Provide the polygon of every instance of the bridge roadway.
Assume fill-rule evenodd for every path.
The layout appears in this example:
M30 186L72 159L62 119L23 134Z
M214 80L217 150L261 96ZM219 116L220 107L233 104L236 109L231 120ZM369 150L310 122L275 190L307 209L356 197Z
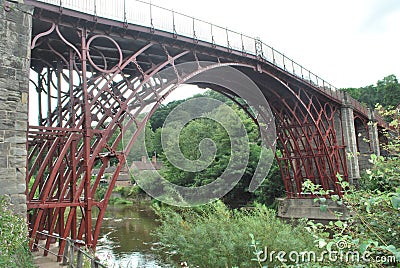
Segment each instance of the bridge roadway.
M7 27L1 30L4 35L21 37L19 45L28 49L15 52L13 38L4 41L2 57L6 57L18 81L12 89L0 83L0 89L17 92L16 104L22 107L18 112L26 126L28 76L38 103L38 125L30 124L27 128L19 127L11 134L19 138L7 141L7 146L18 147L18 156L27 156L27 165L8 163L23 173L26 169L26 177L13 173L16 183L26 183L26 191L15 190L18 195L26 194L26 206L19 204L21 208L27 208L32 247L39 240L38 231L84 240L89 247L95 247L108 200L119 173L125 162L125 154L129 151L147 120L137 116L149 106L151 115L170 92L167 86L178 85L188 77L208 68L201 67L203 62L211 62L212 68L231 66L245 74L257 85L270 104L275 121L277 138L274 142L282 154L276 155L289 200L312 198L302 192L302 184L307 178L341 196L342 190L337 183L337 173L352 183L356 183L367 156L372 153L379 154L379 129L386 125L379 116L299 64L259 40L165 9L139 1L129 1L136 8L129 8L128 1L119 0L112 6L106 0L26 0L19 3L1 0L4 7L0 18ZM110 181L110 186L102 200L96 200L95 193L106 167L111 161L117 164ZM194 61L199 68L186 70L173 77L156 78L167 66L176 66ZM138 127L123 152L116 149L124 131L132 123ZM197 84L220 92L238 103L245 92L236 93L229 89L211 84ZM92 180L94 166L101 163L102 167ZM63 252L66 243L60 242L59 255ZM16 150L10 150L10 160L16 157ZM251 117L251 112L245 104L243 108ZM51 241L47 240L44 247L50 247ZM6 113L15 108L5 107ZM22 147L21 140L27 145L27 149ZM20 58L27 60L21 64Z

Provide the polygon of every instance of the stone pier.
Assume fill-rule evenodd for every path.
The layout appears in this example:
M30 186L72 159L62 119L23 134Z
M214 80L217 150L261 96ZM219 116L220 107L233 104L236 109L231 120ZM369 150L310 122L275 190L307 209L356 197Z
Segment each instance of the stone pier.
M12 205L12 209L18 214L25 217L26 213L25 179L26 175L27 155L28 101L29 72L30 68L30 50L32 19L32 15L33 9L23 4L23 1L10 1L0 0L0 70L0 196L6 196L10 201Z

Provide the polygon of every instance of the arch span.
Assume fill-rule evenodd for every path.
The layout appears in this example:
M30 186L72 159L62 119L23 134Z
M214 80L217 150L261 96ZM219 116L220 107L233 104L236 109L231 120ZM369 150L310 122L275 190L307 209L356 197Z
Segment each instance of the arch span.
M43 16L34 31L32 42L31 82L38 105L37 124L30 124L28 142L27 202L32 246L41 238L41 233L56 234L85 242L90 247L95 247L100 230L102 218L117 178L126 161L126 157L147 121L163 100L179 85L186 82L204 85L204 81L190 79L208 70L229 66L245 74L258 86L262 95L271 105L276 124L277 140L268 140L268 145L275 144L281 153L274 155L279 163L288 198L304 197L301 187L304 180L309 179L340 195L340 190L336 183L336 173L342 174L347 179L345 161L344 144L337 141L338 132L336 127L340 113L339 104L290 76L276 73L270 63L229 52L224 53L197 45L184 43L174 39L157 38L153 35L114 31L104 25L88 27L87 20L76 26L67 18L56 21ZM258 123L261 118L267 123L271 118L251 102L259 97L243 90L238 92L218 83L210 87L235 99L242 98L247 100L249 105L243 104L242 108ZM95 193L110 162L116 166L103 199L96 199ZM119 146L129 126L134 126L135 130L125 148ZM176 66L190 62L195 63L193 67L183 70ZM64 251L65 241L61 240L60 254ZM172 68L172 72L159 74L168 67ZM142 112L150 106L150 112L143 116ZM46 248L53 240L47 237ZM98 216L96 221L91 218L94 213ZM257 187L260 177L252 186ZM202 62L211 62L206 66L202 66Z

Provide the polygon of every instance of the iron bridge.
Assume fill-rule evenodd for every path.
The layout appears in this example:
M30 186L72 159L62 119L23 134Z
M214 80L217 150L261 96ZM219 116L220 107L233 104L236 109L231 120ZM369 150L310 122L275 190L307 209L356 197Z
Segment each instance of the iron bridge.
M31 83L36 92L38 107L38 124L29 125L28 140L27 201L31 246L43 238L39 233L57 234L61 237L82 240L89 247L95 248L106 207L117 178L126 161L126 156L141 131L152 114L171 91L168 86L181 84L185 77L202 70L201 61L211 62L218 66L231 66L247 75L259 87L271 106L277 128L277 147L282 154L276 155L288 198L311 197L302 194L302 184L307 178L340 196L342 190L337 183L337 173L346 180L350 179L348 163L344 107L351 107L354 118L360 122L360 127L368 130L371 111L310 71L259 40L182 14L140 1L113 0L112 5L107 0L24 0L25 4L34 6L31 48ZM199 69L173 78L166 84L157 79L157 74L166 68L187 62L198 62ZM111 161L116 166L104 198L96 201L95 194L105 170ZM124 150L118 150L125 128L135 124L136 130ZM224 88L211 85L205 85L236 101L237 95ZM65 240L60 240L59 257L64 252ZM146 109L150 111L144 119L138 115ZM48 250L53 239L48 236L45 245ZM93 173L94 166L102 164L97 174Z

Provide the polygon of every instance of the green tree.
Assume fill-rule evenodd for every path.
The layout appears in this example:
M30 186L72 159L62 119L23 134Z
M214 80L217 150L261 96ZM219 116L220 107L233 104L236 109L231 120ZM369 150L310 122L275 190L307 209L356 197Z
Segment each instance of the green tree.
M284 193L284 189L279 168L275 161L272 167L271 171L261 187L254 193L250 193L248 190L249 185L258 164L259 158L261 151L259 130L255 122L250 118L246 112L238 107L233 101L222 95L216 92L209 91L202 95L198 95L194 97L205 96L210 97L225 102L228 106L222 106L213 111L210 104L210 111L217 118L231 126L235 133L231 133L231 138L222 125L212 120L206 118L210 116L205 112L204 118L200 118L190 121L182 130L178 139L170 140L176 144L167 144L170 146L179 147L184 157L191 160L199 160L202 153L199 147L200 143L206 139L211 140L214 144L216 149L215 158L206 169L196 172L185 171L177 167L170 163L164 153L161 143L161 132L167 133L174 130L166 128L163 129L159 128L155 130L154 137L154 145L155 150L161 157L164 166L162 170L162 175L168 180L176 184L183 186L192 187L204 185L209 183L221 176L226 169L231 158L231 142L237 146L244 148L243 146L249 146L249 154L245 156L239 156L246 160L248 156L248 164L241 179L237 184L227 195L223 197L224 202L228 203L235 206L247 204L253 200L272 206L276 197L281 197ZM241 144L243 135L240 131L242 124L247 132L248 141L244 144ZM167 118L164 114L160 113L158 118ZM212 144L204 148L213 148ZM170 111L166 108L162 113ZM186 114L181 114L182 118L185 118ZM201 103L203 106L208 104ZM233 165L238 164L242 163L233 163ZM235 114L232 114L232 109Z
M342 89L348 92L351 96L362 103L371 108L375 108L376 104L380 104L386 107L393 107L397 106L400 102L400 85L395 75L392 74L378 81L376 86L370 85L365 87L355 88L348 88Z
M375 103L379 103L381 104L385 107L395 107L400 104L400 85L395 75L390 75L377 82L377 88L376 92L378 97L377 98L377 102Z
M153 131L157 131L155 130L162 127L164 123L166 118L171 111L180 104L184 102L186 100L178 100L170 102L164 106L162 103L154 113L150 119L150 124Z

